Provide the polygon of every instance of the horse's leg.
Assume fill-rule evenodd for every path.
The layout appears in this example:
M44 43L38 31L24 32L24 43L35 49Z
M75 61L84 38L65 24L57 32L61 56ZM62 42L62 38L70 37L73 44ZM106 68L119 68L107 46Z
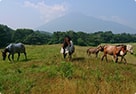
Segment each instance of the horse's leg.
M65 48L63 48L64 52L63 50L63 56L65 60L67 54L65 52Z
M12 59L14 62L14 54L12 54Z
M118 61L118 57L116 55L115 60L116 64Z
M10 53L8 56L9 61L11 61L10 57Z
M113 51L113 56L115 61L113 62L117 63L118 62L118 58L117 53L116 51Z
M105 58L107 63L108 62L107 55L106 53Z
M125 64L127 63L127 62L124 56L121 56L121 61L119 62L123 62L123 59Z
M96 52L96 59L98 57L98 53L100 52Z
M65 53L63 53L63 56L65 60L67 54Z
M101 59L102 62L105 56L104 54Z
M121 58L120 62L122 62L124 58L122 55Z
M72 55L71 57L72 53L69 53L69 60L73 59L72 58Z
M27 59L27 55L25 51L24 53L26 61Z
M105 51L104 54L101 59L102 62L104 58L105 57L107 63L107 53Z
M20 55L20 53L18 53L18 56L17 61L19 61Z
M124 64L127 64L127 61L125 57L123 57L124 61Z
M102 62L105 56L106 58L106 54L104 54L101 59Z

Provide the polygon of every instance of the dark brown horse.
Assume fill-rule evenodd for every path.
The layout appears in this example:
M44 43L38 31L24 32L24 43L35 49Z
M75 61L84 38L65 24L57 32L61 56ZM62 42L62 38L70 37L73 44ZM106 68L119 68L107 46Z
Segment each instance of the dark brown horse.
M61 53L63 53L63 57L66 58L66 56L68 53L71 60L71 57L72 53L73 54L75 49L72 41L70 37L68 36L67 35L64 39L61 50Z
M126 45L105 45L103 50L104 54L105 55L103 55L101 60L103 60L105 56L106 61L108 61L107 58L107 54L112 55L113 55L114 58L116 63L118 62L118 56L122 56L121 52L122 53L125 53L123 54L124 56L127 51Z

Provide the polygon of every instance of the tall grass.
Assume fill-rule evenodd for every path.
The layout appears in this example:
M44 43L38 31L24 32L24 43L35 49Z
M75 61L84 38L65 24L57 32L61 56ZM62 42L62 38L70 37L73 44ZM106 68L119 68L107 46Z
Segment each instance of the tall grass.
M73 58L71 62L67 59L63 59L62 54L60 54L60 46L62 45L57 44L59 45L28 45L26 46L28 59L27 61L23 60L25 59L23 55L24 54L21 54L20 59L20 61L10 62L8 60L4 61L2 61L2 57L0 57L0 93L5 94L134 94L136 91L136 71L135 73L136 67L136 57L129 54L127 54L126 58L128 62L128 64L126 65L122 63L118 64L112 62L112 58L110 56L108 57L109 61L108 63L104 61L102 62L100 61L102 53L100 53L98 58L95 58L95 56L88 57L86 53L86 49L89 47L85 47L75 46L76 50L74 54L73 53ZM132 44L134 45L134 51L136 51L136 44ZM16 59L17 55L15 55Z

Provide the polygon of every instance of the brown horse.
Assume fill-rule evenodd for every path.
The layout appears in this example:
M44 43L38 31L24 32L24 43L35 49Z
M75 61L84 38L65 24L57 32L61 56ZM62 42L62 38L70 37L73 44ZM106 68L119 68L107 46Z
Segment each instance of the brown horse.
M106 61L108 61L107 58L107 54L112 55L113 55L114 58L116 63L118 62L118 56L122 56L125 57L122 55L120 54L123 53L124 53L124 56L126 52L127 52L126 47L126 45L105 45L103 50L104 54L105 55L103 55L101 60L103 61L103 60L105 56Z
M61 50L61 53L63 53L63 57L66 58L67 52L69 54L70 60L71 58L72 53L73 54L75 49L72 41L70 37L68 36L67 35L64 39Z
M97 59L99 51L103 51L103 46L100 45L100 46L87 49L87 53L89 57L91 54L95 54Z
M88 50L87 48L87 53L89 57L91 54L95 54L96 59L98 56L99 50L96 48L89 48Z

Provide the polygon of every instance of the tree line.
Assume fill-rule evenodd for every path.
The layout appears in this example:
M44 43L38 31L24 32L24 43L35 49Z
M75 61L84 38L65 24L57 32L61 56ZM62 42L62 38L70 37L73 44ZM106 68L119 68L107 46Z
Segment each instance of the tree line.
M119 34L113 34L112 31L100 31L92 33L88 33L80 31L78 32L76 32L72 30L66 31L67 32L57 31L52 33L41 31L35 31L31 29L18 29L14 30L5 25L0 25L0 48L3 47L7 46L10 43L14 43L21 42L25 44L34 45L51 44L57 44L62 43L65 36L68 35L71 37L75 45L86 46L96 46L102 43L132 43L136 42L136 34L123 33Z

